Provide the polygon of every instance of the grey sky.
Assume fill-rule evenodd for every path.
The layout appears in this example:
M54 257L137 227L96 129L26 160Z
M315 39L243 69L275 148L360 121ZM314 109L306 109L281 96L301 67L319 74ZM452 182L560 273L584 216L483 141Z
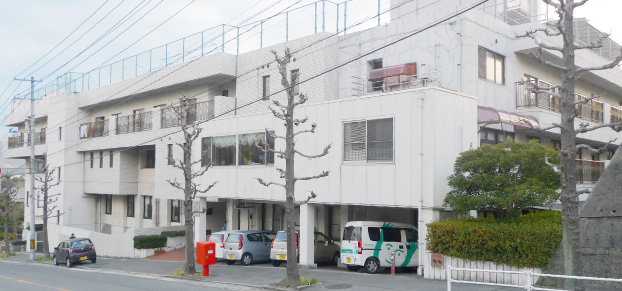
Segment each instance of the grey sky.
M204 0L144 0L131 0L124 2L96 27L57 58L34 73L35 78L51 75L44 84L72 68L132 23L151 8L152 12L113 42L72 71L79 72L87 72L113 56L176 12L187 4L193 2L188 7L147 37L114 59L118 60L222 23L236 24L266 7L271 7L252 21L267 17L297 2L293 0L232 0L228 1ZM12 1L4 0L0 5L0 36L4 40L0 50L2 69L0 73L0 93L6 89L12 79L58 43L99 7L106 2L102 9L79 30L40 63L18 76L28 78L30 73L72 42L121 1L117 0L78 1L62 0L52 0ZM585 17L598 29L605 32L611 32L615 41L622 43L622 22L618 13L622 10L622 0L592 0L576 12L576 16ZM77 54L136 6L139 11L136 16L120 27L106 39L81 55L73 62L55 72L53 71ZM290 39L313 32L313 7L291 16L290 27L294 21L305 21L305 25L296 32L290 32ZM349 4L348 10L357 11L362 15L369 15L375 13L377 0L355 0L362 5ZM265 24L265 38L284 38L283 34L284 20L275 19L273 24ZM0 98L0 105L16 94L27 90L29 84L14 82ZM259 46L258 29L254 29L240 46L252 49ZM327 31L335 31L335 22L327 21ZM302 0L297 6L312 2L312 0ZM1 128L0 137L6 133L6 128ZM389 0L381 0L384 6L388 6ZM4 117L10 110L10 108L0 113ZM334 19L334 14L327 13L327 18ZM139 72L146 68L136 66ZM357 16L353 13L348 20Z

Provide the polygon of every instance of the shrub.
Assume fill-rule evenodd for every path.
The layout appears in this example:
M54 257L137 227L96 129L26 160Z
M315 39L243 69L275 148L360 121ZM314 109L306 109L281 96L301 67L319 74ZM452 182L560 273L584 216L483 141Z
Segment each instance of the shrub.
M299 286L303 286L314 285L318 283L318 279L314 277L310 278L301 277L300 279Z
M140 236L135 236L134 239L134 248L138 249L142 249L161 248L166 246L167 238L166 236L160 235L142 235Z
M182 230L178 231L164 231L160 234L163 236L168 237L174 237L185 236L185 230Z
M23 240L18 240L20 241L11 241L11 245L16 246L26 245L27 241Z
M179 268L177 268L176 271L175 271L170 275L177 276L181 276L185 275L185 271L184 271Z
M16 238L14 234L13 233L9 233L9 239L11 240L15 240ZM0 232L0 240L4 240L5 236L4 232Z
M521 267L545 267L553 256L562 238L561 212L545 211L524 215L520 218L504 219L471 218L441 221L427 224L428 228L427 240L427 249L433 252L463 259L489 261Z

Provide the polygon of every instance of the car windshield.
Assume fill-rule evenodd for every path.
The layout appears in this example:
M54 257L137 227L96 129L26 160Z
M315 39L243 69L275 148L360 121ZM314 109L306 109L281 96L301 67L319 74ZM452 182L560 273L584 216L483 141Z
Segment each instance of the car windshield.
M226 241L228 243L237 243L239 242L242 235L240 234L230 234Z
M278 232L274 240L276 242L286 242L287 240L286 232Z
M343 240L346 241L356 241L361 240L361 227L355 227L349 226L351 227L345 227L344 229Z
M71 248L79 248L88 246L92 246L92 242L89 240L81 240L79 241L75 241L71 243Z

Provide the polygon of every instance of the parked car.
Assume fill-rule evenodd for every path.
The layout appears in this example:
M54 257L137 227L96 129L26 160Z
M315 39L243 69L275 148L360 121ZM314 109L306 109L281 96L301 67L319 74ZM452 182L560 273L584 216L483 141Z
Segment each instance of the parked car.
M376 273L379 269L391 266L391 254L395 252L395 266L407 269L412 269L419 265L418 256L418 235L417 228L411 225L399 223L393 223L369 221L356 221L347 223L344 229L341 247L341 262L346 265L349 270L356 271L362 266L369 273Z
M336 264L340 257L340 246L320 232L315 232L314 237L314 259L316 263L332 263ZM287 250L286 243L287 245L286 232L284 231L278 231L272 243L270 258L273 266L278 266L283 262L287 260ZM298 247L299 235L296 231L296 253L298 257Z
M232 232L226 240L224 253L224 257L227 264L231 265L238 261L240 261L245 266L255 262L268 262L270 259L270 253L271 243L275 236L275 232L269 231L261 230L257 231L246 231Z
M70 269L74 263L81 262L89 259L92 263L96 263L96 254L95 247L90 239L86 238L75 238L70 240L61 241L58 246L54 248L53 261L55 265L59 265L59 263L65 263Z
M226 240L231 232L232 231L220 231L211 234L208 239L208 241L214 242L216 245L216 260L220 260L224 259L224 244Z

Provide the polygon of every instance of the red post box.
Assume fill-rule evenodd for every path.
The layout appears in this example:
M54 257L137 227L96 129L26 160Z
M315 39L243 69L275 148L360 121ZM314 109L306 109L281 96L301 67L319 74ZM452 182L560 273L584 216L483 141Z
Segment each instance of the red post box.
M203 241L201 242L197 242L196 253L196 260L197 264L203 265L203 276L209 276L209 265L212 265L216 263L216 255L215 250L216 246L214 242L208 241Z

